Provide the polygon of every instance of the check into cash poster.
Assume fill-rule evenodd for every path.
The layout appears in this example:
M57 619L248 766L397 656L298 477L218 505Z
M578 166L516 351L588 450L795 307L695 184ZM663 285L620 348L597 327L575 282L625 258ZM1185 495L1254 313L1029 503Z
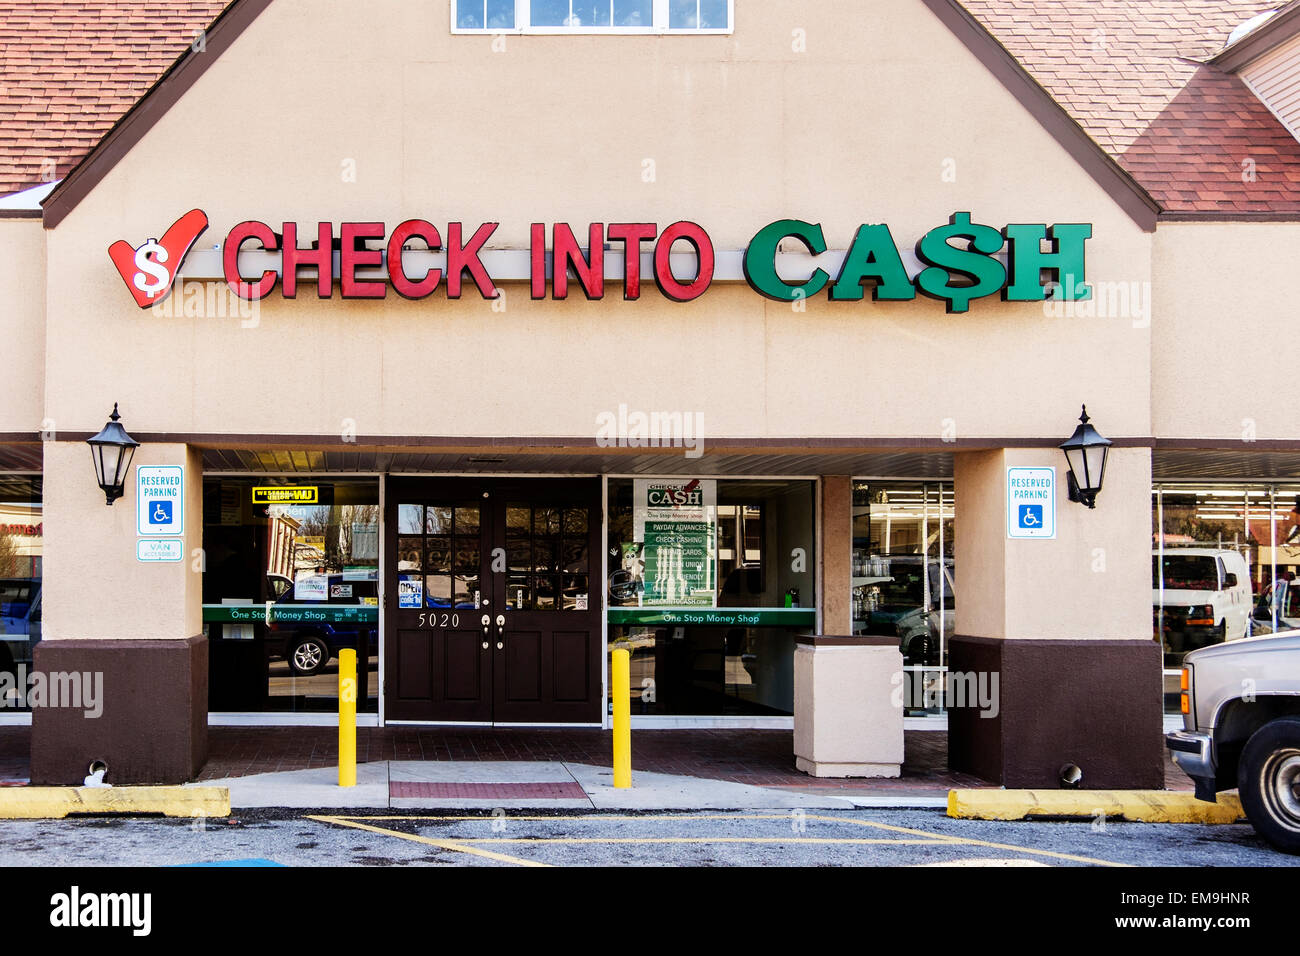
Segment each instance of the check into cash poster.
M655 480L635 479L634 484L634 538L642 547L644 590L641 597L642 606L716 607L716 479Z

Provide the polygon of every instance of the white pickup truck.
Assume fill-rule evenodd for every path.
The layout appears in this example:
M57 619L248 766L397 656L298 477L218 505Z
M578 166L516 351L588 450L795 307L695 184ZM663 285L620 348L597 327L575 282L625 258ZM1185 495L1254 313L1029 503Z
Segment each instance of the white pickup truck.
M1153 553L1153 610L1155 633L1164 648L1166 666L1177 667L1185 653L1203 647L1246 637L1250 633L1252 598L1249 568L1244 557L1235 550L1204 548L1177 548Z
M1217 792L1237 787L1246 815L1262 837L1283 852L1300 854L1300 630L1204 648L1188 653L1183 661L1181 704L1185 728L1165 737L1175 763L1194 780L1197 799L1215 802Z

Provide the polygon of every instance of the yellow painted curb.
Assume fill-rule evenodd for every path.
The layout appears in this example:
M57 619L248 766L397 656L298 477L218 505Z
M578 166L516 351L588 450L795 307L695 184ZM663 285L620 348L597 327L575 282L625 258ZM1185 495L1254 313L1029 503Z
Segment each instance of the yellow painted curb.
M1220 793L1215 804L1197 800L1191 792L1143 790L953 790L949 792L947 814L954 819L1020 820L1032 817L1116 818L1136 822L1170 823L1231 824L1245 818L1239 799L1235 794Z
M230 814L229 788L219 787L146 786L102 788L50 787L24 787L0 788L0 819L60 819L72 814L159 814L172 817L224 817Z

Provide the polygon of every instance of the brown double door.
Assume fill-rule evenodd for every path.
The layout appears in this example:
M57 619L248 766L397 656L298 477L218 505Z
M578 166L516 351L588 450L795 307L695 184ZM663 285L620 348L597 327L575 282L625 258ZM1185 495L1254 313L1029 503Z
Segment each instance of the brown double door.
M388 481L386 496L385 667L385 713L388 720L577 723L601 721L601 661L600 500L598 479L392 479Z

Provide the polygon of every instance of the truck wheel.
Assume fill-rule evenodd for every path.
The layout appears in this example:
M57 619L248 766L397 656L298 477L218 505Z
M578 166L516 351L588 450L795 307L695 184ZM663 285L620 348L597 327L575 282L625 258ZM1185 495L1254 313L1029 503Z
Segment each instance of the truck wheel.
M1247 817L1260 835L1277 849L1292 854L1300 854L1300 718L1282 718L1269 722L1251 736L1242 752L1238 772L1239 792Z

